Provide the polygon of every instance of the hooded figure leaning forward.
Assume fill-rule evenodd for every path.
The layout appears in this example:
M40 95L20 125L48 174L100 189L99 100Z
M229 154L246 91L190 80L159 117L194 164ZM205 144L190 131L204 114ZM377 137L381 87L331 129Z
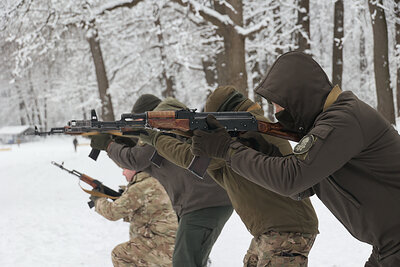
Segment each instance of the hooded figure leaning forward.
M354 237L373 246L372 254L365 266L372 267L400 266L400 136L391 124L373 108L359 99L350 91L343 91L337 86L333 86L320 66L308 55L298 52L291 52L283 55L277 59L260 85L255 89L257 93L275 105L277 112L274 116L289 130L302 134L304 137L294 149L294 154L283 157L277 157L259 152L232 139L220 124L214 132L195 131L193 139L193 152L197 155L206 155L224 160L233 170L249 180L265 188L285 196L292 196L297 199L307 195L316 194L326 206ZM210 122L216 122L211 117Z
M249 181L231 169L224 160L213 158L207 170L208 174L220 185L226 190L234 208L253 237L250 247L244 259L244 266L306 266L310 249L318 232L318 221L310 200L295 201L290 198L281 196L254 183ZM263 115L261 107L245 97L230 86L218 87L208 98L205 108L205 112L228 111L251 111L259 120L267 120ZM190 150L191 146L188 142L160 133L153 138L152 143L160 155L182 167L187 168L194 157ZM292 152L288 141L254 132L247 132L240 135L237 139L241 144L252 147L269 155L280 156L288 154ZM186 108L182 103L180 108ZM269 142L276 145L270 145Z

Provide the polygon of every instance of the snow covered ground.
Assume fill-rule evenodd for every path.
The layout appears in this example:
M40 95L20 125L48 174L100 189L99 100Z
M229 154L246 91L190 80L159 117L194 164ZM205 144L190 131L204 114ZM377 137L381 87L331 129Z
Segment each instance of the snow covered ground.
M87 157L90 149L88 140L78 139L81 144L87 143L79 147L76 154L73 149L72 137L50 137L36 142L10 146L0 145L0 180L2 189L0 195L0 267L50 267L58 266L63 267L84 266L93 267L112 266L110 254L114 246L128 240L128 224L121 221L113 222L108 221L87 207L88 195L79 188L77 178L50 164L51 161L64 162L66 168L75 169L101 181L111 188L117 189L119 184L124 184L125 180L120 169L102 152L97 162ZM311 197L320 221L320 233L309 257L309 267L350 267L363 266L371 251L369 246L358 241L350 235L321 203L317 198ZM248 247L251 237L235 213L227 223L211 254L212 267L228 267L242 266L242 259Z

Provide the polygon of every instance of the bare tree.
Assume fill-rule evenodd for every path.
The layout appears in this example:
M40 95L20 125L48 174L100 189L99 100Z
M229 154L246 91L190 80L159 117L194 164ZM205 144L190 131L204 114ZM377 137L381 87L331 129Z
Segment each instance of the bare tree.
M298 11L297 9L298 16L297 23L299 27L300 27L296 33L296 41L298 46L298 50L301 51L308 53L311 53L310 48L310 18L309 11L310 9L309 0L298 0Z
M217 74L215 68L215 59L213 58L203 58L202 61L203 73L204 71L206 81L209 88L210 89L212 89L216 87L217 85Z
M343 0L336 0L334 10L334 30L333 43L332 66L332 81L334 85L342 86L343 61L343 48L344 26L344 13Z
M232 6L234 10L218 0L214 0L214 7L220 14L227 15L235 23L232 25L224 25L218 22L217 34L223 38L224 50L217 55L217 61L218 83L220 85L233 84L242 93L247 96L248 95L247 74L245 60L245 36L241 35L233 26L236 25L243 26L243 5L242 0L235 0L227 1Z
M393 92L390 86L390 79L388 55L388 32L386 19L384 10L382 7L382 0L368 0L369 7L372 24L374 44L374 63L375 81L377 93L378 110L390 123L395 124L394 105Z
M158 41L158 45L157 45L160 51L161 63L161 68L162 68L160 80L161 80L161 84L164 84L165 88L162 92L162 96L165 97L174 97L175 95L175 88L174 77L168 74L167 67L167 56L165 50L165 46L166 46L163 35L163 30L160 17L161 14L160 9L157 4L153 4L153 14L155 18L154 23L157 29L156 33Z
M213 9L199 4L192 1L174 0L173 1L190 9L192 13L200 14L204 20L216 26L216 33L222 38L224 48L216 57L217 72L218 76L217 80L219 85L225 85L229 84L233 85L242 93L246 96L248 95L247 74L245 60L245 40L248 33L243 33L243 5L242 0L231 0L223 1L213 0L212 3Z
M395 15L395 41L396 39L395 46L396 56L399 57L400 55L400 2L399 0L395 0L395 9L394 7ZM397 116L400 116L400 67L399 63L397 63L397 67L396 86L397 112Z
M99 94L101 101L101 118L106 121L111 121L115 120L113 108L110 94L108 91L109 87L109 83L105 66L99 40L97 28L95 26L94 21L90 26L89 30L87 34L87 40L89 43L90 49L92 56L95 68L96 75L98 86Z

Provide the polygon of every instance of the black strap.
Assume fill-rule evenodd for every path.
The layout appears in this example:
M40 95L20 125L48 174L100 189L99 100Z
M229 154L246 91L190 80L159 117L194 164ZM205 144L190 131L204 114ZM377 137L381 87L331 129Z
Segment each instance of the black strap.
M198 178L203 179L207 169L211 160L209 157L195 156L192 160L187 169L198 177Z
M161 155L160 156L156 150L155 150L150 159L150 160L156 167L160 168L161 164L164 159Z

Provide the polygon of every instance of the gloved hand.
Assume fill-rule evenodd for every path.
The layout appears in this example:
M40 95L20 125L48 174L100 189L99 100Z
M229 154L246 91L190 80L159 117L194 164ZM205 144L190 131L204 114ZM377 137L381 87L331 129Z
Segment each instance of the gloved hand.
M191 150L194 156L207 156L211 158L225 158L227 152L232 141L231 137L224 127L218 122L214 116L208 114L206 121L209 127L209 131L195 130L193 133Z
M101 197L96 196L92 195L88 198L95 204L97 202L95 201L101 198Z
M114 142L120 144L125 145L130 147L134 147L136 145L138 138L126 137L118 136L114 136L113 139Z
M257 132L245 132L238 137L238 141L245 145L246 146L250 147L264 154L271 156L282 156L282 155L277 147L272 144L271 144L262 136L264 135Z
M146 129L145 132L141 133L140 132L140 136L139 140L144 143L152 146L156 146L155 145L156 140L161 133L161 131L158 131L150 129Z
M102 150L106 150L108 146L112 141L112 136L109 134L100 134L96 135L90 136L91 140L90 146L95 149Z
M92 203L93 201L93 205L95 205L96 201L101 198L103 197L98 196L90 195L89 199L90 199ZM93 189L93 191L103 193L104 195L104 188L101 186L98 187Z

